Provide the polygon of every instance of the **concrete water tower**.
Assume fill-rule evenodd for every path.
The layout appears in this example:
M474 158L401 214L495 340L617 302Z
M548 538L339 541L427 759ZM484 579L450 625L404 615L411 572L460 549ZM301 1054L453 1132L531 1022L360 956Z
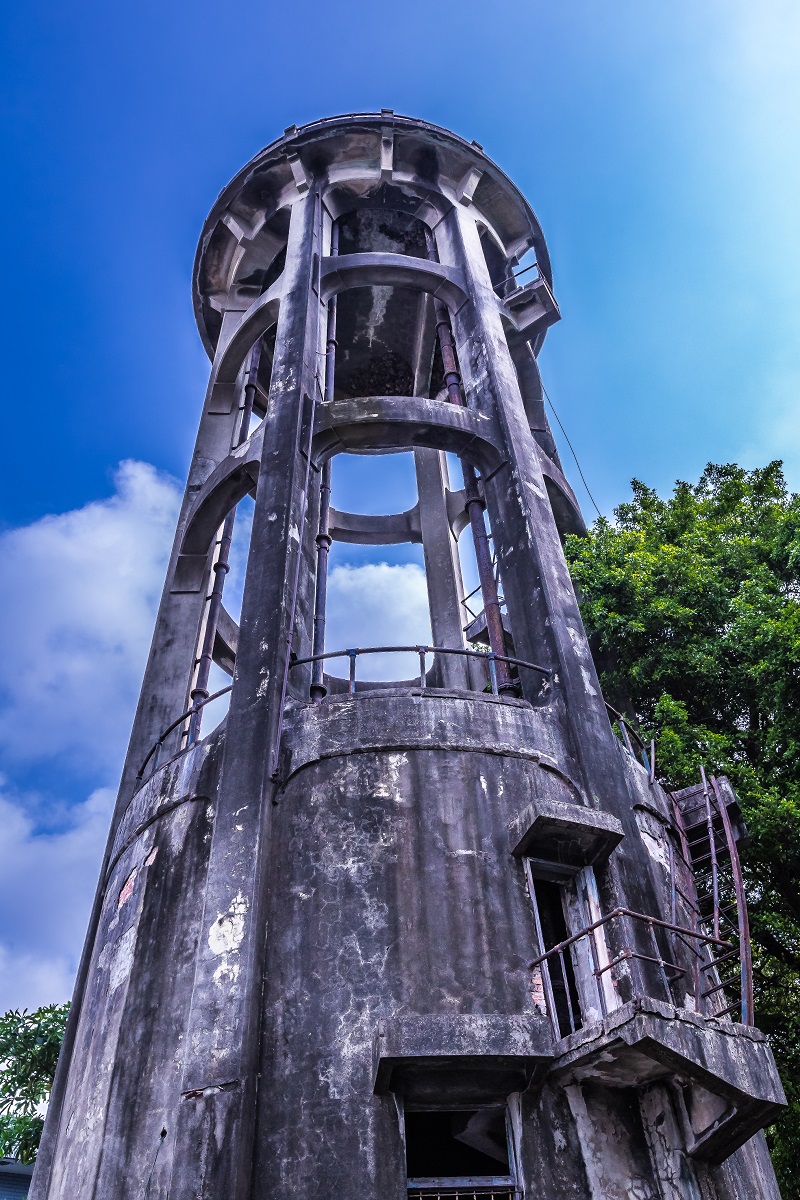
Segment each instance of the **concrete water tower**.
M589 1200L748 1200L779 1195L761 1131L784 1102L768 1043L753 1026L746 910L736 844L744 828L727 781L705 778L684 793L668 794L631 728L604 703L562 551L562 538L584 527L545 418L536 354L558 315L546 245L531 207L477 143L387 110L295 126L255 157L221 193L203 229L195 270L196 319L213 367L31 1196L36 1200L393 1200L428 1196ZM325 641L327 552L336 543L421 543L430 604L431 645L380 649L399 663L394 682L370 680L371 648ZM337 455L412 454L419 499L408 511L376 517L337 509ZM240 619L224 603L237 506L254 502ZM470 541L481 586L465 597L460 554ZM207 700L225 690L230 709L215 729ZM218 668L233 678L224 690L212 683Z

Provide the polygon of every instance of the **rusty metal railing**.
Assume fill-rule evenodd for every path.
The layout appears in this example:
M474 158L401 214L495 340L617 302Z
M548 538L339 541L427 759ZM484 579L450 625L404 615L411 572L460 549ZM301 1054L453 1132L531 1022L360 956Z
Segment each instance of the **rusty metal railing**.
M648 771L651 784L655 780L655 743L652 738L648 746L635 728L625 716L606 701L605 706L612 723L612 727L617 726L620 739L633 758L639 759Z
M349 658L348 695L356 694L356 664L358 657L368 655L398 653L416 653L419 659L419 687L427 687L427 655L450 655L467 657L479 660L488 664L490 690L494 696L517 687L514 683L504 684L498 675L497 664L501 663L521 669L528 669L543 675L546 686L552 680L553 669L516 658L497 654L490 650L482 651L458 648L415 645L411 646L389 646L343 649L296 659L291 662L290 669L331 659Z
M155 759L152 769L151 775L157 770L160 752L168 736L179 726L187 720L191 722L197 713L207 705L231 691L231 684L209 696L196 700L190 708L168 726L150 748L137 773L135 783L137 787L143 782L144 774L151 759ZM197 739L192 737L193 724L191 725L187 747Z
M498 679L497 661L519 668L532 670L544 676L545 686L550 683L553 673L551 669L516 658L494 654L491 650L479 651L457 648L417 646L398 646L355 648L309 656L291 661L289 669L326 660L347 657L350 661L348 694L356 694L356 659L360 656L385 653L416 653L419 657L420 666L419 687L427 687L427 656L444 654L471 657L487 663L492 694L497 695L501 692L514 689L516 684L504 687ZM137 773L135 782L138 787L143 781L148 766L154 758L151 774L157 769L159 756L165 742L171 733L185 721L190 721L188 747L197 739L192 734L197 728L195 717L202 708L231 691L231 684L207 697L200 698L166 728L150 748Z
M603 976L607 973L614 982L616 969L623 961L636 960L656 967L667 1003L677 1003L672 985L689 975L689 968L665 956L655 934L658 928L677 940L693 955L694 998L698 1009L710 1016L722 1016L728 1009L714 1008L710 997L720 997L723 985L711 983L707 988L699 973L713 971L737 948L729 941L620 906L538 956L528 965L531 972L541 968L543 987L547 1008L556 1036L561 1037L574 1032L584 1025L581 1007L598 1007L604 1017L610 1010L607 994L603 986ZM569 951L585 938L588 944L591 976L595 984L594 995L582 996L577 980L580 975ZM629 928L623 934L621 948L611 955L603 937L602 944L596 936L597 931L615 921L629 922ZM645 927L651 953L630 944L633 922ZM558 973L555 979L551 966L558 962ZM556 1000L556 990L562 998L560 1006Z
M499 1184L488 1181L484 1183L479 1182L467 1184L445 1185L427 1184L417 1180L410 1180L408 1184L408 1200L512 1200L521 1194L513 1184Z

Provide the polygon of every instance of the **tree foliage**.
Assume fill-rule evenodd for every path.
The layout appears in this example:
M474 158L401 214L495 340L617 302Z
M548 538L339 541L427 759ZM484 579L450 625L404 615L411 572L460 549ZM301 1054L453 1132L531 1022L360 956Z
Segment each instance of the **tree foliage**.
M66 1022L69 1004L45 1006L29 1013L26 1009L9 1011L0 1017L0 1157L14 1157L25 1164L35 1161L43 1125L42 1111L51 1089Z
M632 500L616 509L614 522L599 518L586 538L568 538L567 556L582 602L582 614L596 651L605 693L639 722L646 737L656 737L658 771L673 788L697 782L700 764L732 778L753 840L743 857L753 939L757 1024L770 1035L790 1102L788 1114L768 1133L785 1200L800 1199L800 497L787 491L780 461L759 470L747 471L735 465L708 465L697 484L678 482L668 500L634 479Z

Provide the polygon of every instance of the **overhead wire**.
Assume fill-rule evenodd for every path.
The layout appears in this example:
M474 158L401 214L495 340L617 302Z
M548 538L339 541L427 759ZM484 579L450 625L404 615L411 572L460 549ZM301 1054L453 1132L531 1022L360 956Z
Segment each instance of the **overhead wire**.
M599 517L603 516L595 500L589 487L574 448L554 405L542 381L542 391L549 404L554 416L571 452L581 479L587 494Z

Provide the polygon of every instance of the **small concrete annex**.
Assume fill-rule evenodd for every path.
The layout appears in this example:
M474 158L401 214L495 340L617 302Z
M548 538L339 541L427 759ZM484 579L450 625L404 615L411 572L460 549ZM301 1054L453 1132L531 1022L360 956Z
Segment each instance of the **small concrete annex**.
M443 129L384 110L295 126L257 155L220 194L203 229L195 266L195 316L213 366L32 1191L32 1200L420 1200L424 1197L573 1200L778 1200L763 1131L785 1104L770 1048L753 1023L747 916L737 848L746 833L730 784L712 777L676 794L659 784L651 751L604 701L561 547L564 536L586 529L547 423L536 357L558 316L547 246L531 207L481 148ZM431 646L334 646L325 641L327 560L331 544L419 543L424 555L432 631ZM408 453L412 456L419 496L409 511L374 516L336 508L338 455ZM240 619L223 603L237 506L248 496L255 506ZM227 717L203 730L214 663L230 676ZM370 680L370 653L397 654L399 679ZM460 558L471 540L481 588L465 596Z

